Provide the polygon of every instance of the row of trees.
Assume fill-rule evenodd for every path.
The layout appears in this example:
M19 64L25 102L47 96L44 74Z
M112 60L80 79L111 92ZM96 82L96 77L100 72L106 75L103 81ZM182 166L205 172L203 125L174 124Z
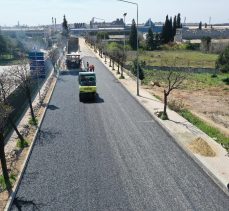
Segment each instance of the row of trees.
M3 175L7 191L10 193L11 191L11 184L9 178L9 173L7 167L4 147L5 143L5 135L6 128L9 123L16 133L19 141L19 145L23 148L28 144L23 136L18 129L16 123L15 125L15 120L12 115L14 108L10 103L8 98L12 91L12 87L18 87L23 93L26 97L29 106L31 118L30 124L37 126L37 121L36 117L32 103L32 88L36 83L37 78L34 78L34 74L31 74L29 63L29 60L25 56L22 57L17 65L11 67L10 69L0 73L0 155L2 170ZM54 68L55 73L55 65L60 53L59 49L55 48L50 51L48 55L52 64Z
M220 70L221 72L225 73L229 73L229 45L219 56L216 62L216 68Z
M36 119L33 108L32 104L32 100L31 89L33 81L29 71L28 61L24 58L22 58L19 65L9 68L11 69L0 74L0 131L0 154L2 170L4 179L6 186L7 191L10 193L11 191L11 185L9 179L9 175L6 162L4 146L5 144L4 142L5 138L4 136L7 123L9 122L16 133L21 143L20 144L21 146L25 146L26 141L20 132L19 132L11 114L14 108L9 104L8 97L12 91L12 87L19 87L23 92L28 100L29 107L30 109L31 119L35 126L36 123Z
M93 47L95 52L99 51L100 58L101 57L105 56L105 62L107 62L107 57L109 57L109 66L113 68L111 69L114 69L114 64L116 63L118 67L117 72L117 74L121 74L120 79L124 78L123 74L123 70L127 57L126 52L123 45L116 42L112 42L107 44L101 42L101 40L97 38L97 39L88 36L85 41L92 47ZM142 68L144 66L143 62L139 62L139 76L140 80L143 80L144 78L144 72ZM137 74L137 62L135 59L132 64L131 72L136 76Z
M150 27L146 38L145 47L148 50L152 50L157 49L160 44L160 40L161 40L160 34L154 34L151 28ZM132 49L135 50L137 49L137 36L138 38L139 46L140 44L140 37L138 33L137 34L137 29L136 24L134 19L133 18L130 31L129 40L129 44Z
M158 33L154 34L156 33L153 33L152 29L150 27L146 36L146 49L149 50L153 50L158 49L159 45L160 47L161 41L161 35Z
M182 28L180 12L177 16L176 15L172 21L172 16L169 20L168 14L166 17L165 24L164 24L162 29L162 33L153 33L152 28L149 28L149 30L146 39L145 46L147 50L152 50L156 49L162 44L166 44L174 41L174 36L176 35L176 31L178 28ZM137 49L137 36L139 36L137 32L137 29L135 20L133 18L131 28L130 30L129 43L132 49L135 50Z
M74 23L74 27L77 28L86 28L86 27L85 23Z
M87 37L85 41L92 47L93 47L95 52L97 52L98 51L101 58L104 56L105 58L105 62L107 62L107 57L109 57L109 64L112 69L114 69L114 64L117 63L118 67L117 74L121 74L120 78L123 78L123 69L126 59L126 54L124 51L123 45L121 45L115 42L112 42L109 44L102 43L100 39L92 39L92 37Z
M180 28L182 28L180 13L176 16L175 15L173 21L171 16L169 20L169 18L167 14L166 19L162 29L161 37L162 43L166 44L167 43L172 42L174 41L174 37L176 34L176 30Z
M101 43L89 38L86 38L86 42L92 47L94 47L95 52L99 51L100 58L101 57L105 56L105 62L107 62L107 56L109 56L109 65L114 71L114 65L116 62L118 67L117 74L120 74L119 70L119 66L121 66L121 74L120 78L124 78L123 75L123 67L126 60L126 56L123 50L123 46L117 43L113 42L109 44L101 44ZM163 112L159 116L163 119L168 119L167 111L168 103L168 98L172 91L180 87L184 81L187 77L187 73L179 72L177 72L170 70L161 77L163 77L166 84L164 90L164 107ZM142 80L144 79L144 62L140 61L139 64L139 79ZM137 74L137 62L138 61L134 60L131 68L131 72L136 76Z
M3 58L4 55L8 55L8 57L12 58L16 58L20 57L21 53L24 53L26 51L23 45L19 40L15 38L11 38L10 36L5 36L1 34L0 35L0 59Z
M198 28L200 30L202 30L203 26L203 24L204 23L200 22ZM208 24L206 22L204 25L205 30L207 27L208 29ZM211 23L210 28L213 29L213 25Z

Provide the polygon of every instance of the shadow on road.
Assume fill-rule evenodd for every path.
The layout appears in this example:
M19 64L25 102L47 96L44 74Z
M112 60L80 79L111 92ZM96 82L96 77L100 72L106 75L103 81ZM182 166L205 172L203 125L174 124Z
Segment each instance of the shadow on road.
M78 73L82 71L79 69L70 69L68 70L63 71L62 70L61 75L70 75L77 76L80 74Z
M95 104L100 103L104 103L104 99L103 99L98 95L100 94L96 94L96 95L95 99L91 98L82 98L81 101L82 103L89 104L93 104L94 103Z
M41 203L38 203L40 204L33 202L35 201L29 200L27 200L23 198L18 198L16 197L13 202L13 206L12 207L17 209L18 211L25 210L39 210L45 205Z
M47 109L54 110L56 110L60 108L54 105L48 105Z

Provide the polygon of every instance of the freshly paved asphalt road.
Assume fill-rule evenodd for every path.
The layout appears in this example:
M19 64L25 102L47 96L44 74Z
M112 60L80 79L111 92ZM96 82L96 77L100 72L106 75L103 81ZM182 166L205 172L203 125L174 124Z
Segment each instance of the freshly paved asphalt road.
M139 211L152 210L229 210L229 199L212 181L176 144L160 127L142 107L138 104L96 58L86 57L83 60L96 65L98 89L99 96L96 102L79 102L78 91L77 73L73 71L60 76L43 123L41 130L24 176L16 197L23 210L32 210L37 207L41 210L77 210L81 211L94 210L102 211L131 210ZM15 206L11 210L17 210Z

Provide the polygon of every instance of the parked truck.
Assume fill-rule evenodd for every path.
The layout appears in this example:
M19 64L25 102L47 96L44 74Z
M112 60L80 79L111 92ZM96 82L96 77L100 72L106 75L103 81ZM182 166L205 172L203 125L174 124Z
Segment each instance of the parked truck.
M66 63L67 68L70 69L76 68L80 68L81 64L81 60L79 52L79 38L77 37L71 37L68 39L67 46Z

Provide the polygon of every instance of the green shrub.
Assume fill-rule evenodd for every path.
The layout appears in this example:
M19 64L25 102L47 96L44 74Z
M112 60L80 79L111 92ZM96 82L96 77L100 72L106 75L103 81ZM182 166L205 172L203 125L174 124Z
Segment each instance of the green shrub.
M0 186L2 190L6 190L6 186L5 181L3 175L0 175ZM10 174L9 178L10 176L10 180L11 186L16 180L16 175L12 173L13 174Z
M229 45L219 56L216 62L216 68L220 70L223 73L228 73L229 71Z
M229 77L226 78L222 80L225 84L229 85Z
M186 50L199 50L200 48L200 44L198 43L194 43L188 42L186 45Z
M38 120L39 119L35 118L35 122L31 117L29 120L29 124L33 126L37 126L38 124Z
M217 78L218 77L217 74L213 74L212 73L211 78Z
M139 79L142 80L145 78L144 73L144 71L142 67L144 67L145 63L146 62L139 61L138 65L139 69ZM137 60L134 60L132 64L131 71L136 77L137 75Z
M22 142L20 139L19 141L18 139L17 144L16 146L21 149L22 149L29 146L28 142L25 140Z

